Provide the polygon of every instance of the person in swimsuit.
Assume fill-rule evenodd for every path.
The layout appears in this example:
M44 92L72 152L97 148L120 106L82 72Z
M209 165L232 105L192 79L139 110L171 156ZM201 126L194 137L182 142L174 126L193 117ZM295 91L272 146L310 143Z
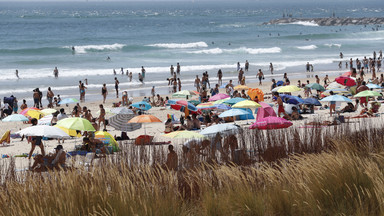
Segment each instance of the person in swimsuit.
M104 109L102 104L99 105L100 109L100 114L98 120L98 126L100 129L101 123L103 123L104 127L104 129L106 129L105 120L105 109Z
M119 98L119 94L118 89L119 82L117 78L115 76L115 86L116 94L116 98Z
M103 102L104 104L108 93L107 88L105 83L104 82L102 89Z
M42 137L40 136L31 136L27 138L31 143L31 149L28 156L28 160L29 158L30 160L36 146L39 146L41 150L41 154L44 156L45 156L45 152L43 143L42 142ZM36 126L38 122L36 118L32 118L31 120L32 126Z

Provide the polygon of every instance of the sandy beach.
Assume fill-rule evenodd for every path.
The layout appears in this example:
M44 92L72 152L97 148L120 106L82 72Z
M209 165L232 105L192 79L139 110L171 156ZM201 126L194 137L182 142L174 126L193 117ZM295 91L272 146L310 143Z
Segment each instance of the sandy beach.
M31 145L25 140L20 142L20 137L16 139L11 139L11 143L9 145L0 147L0 155L5 155L12 156L24 154L29 152ZM320 109L316 107L315 113L303 115L304 119L302 120L293 121L293 127L299 127L304 126L306 122L323 121L327 120L332 121L333 119L329 114L329 109ZM154 140L159 141L170 141L180 150L180 145L184 142L181 140L174 140L163 137L164 125L163 123L155 123L153 124L147 124L145 127L147 136L148 135L154 136ZM165 123L168 114L174 114L178 118L183 114L179 111L162 107L154 107L146 113L156 116ZM264 102L275 104L272 100L271 89L272 82L266 78L261 86L257 83L246 83L247 86L251 88L260 88L264 93ZM22 129L30 126L30 124L25 124L21 122L0 122L0 135L9 130L13 133ZM305 73L308 78L294 79L296 78L290 79L292 85L297 85L299 79L303 84L307 79L311 83L316 83L315 75L319 74L319 78L322 80L327 72L326 70L321 72L317 72ZM99 109L99 105L102 101L102 96L100 95L100 101L87 101L83 103L80 103L81 107L85 106L96 116ZM75 145L81 145L82 141L82 138L72 138L65 141L63 145L66 151L70 151L75 149ZM112 104L121 101L121 98L114 98L115 94L114 90L109 89L109 94L106 102L104 105L105 108L112 108ZM54 151L54 147L58 144L56 140L48 140L43 142L46 152L50 152ZM18 168L26 167L30 162L27 158L19 157L16 160L16 164ZM127 132L128 136L133 139L144 134L144 126L142 128L132 132ZM243 127L249 127L249 123L253 124L254 120L244 121L246 120L240 120L235 122ZM67 106L56 107L55 109L65 108L67 114L71 113L74 104L69 104L68 108ZM117 131L108 125L107 128L108 132L114 135L120 136L120 131ZM355 113L343 113L344 116L357 116L359 112L360 114L361 106ZM300 95L304 97L304 90L298 92L294 92L293 95ZM135 97L132 102L138 102L140 101L145 97ZM40 154L40 149L36 148L34 154ZM337 77L335 76L328 78L332 81ZM171 98L171 93L167 95L160 95L163 97L167 96ZM225 93L225 89L220 89L220 93ZM276 77L276 80L282 80L282 77ZM4 158L0 160L6 161L10 159ZM150 89L146 95L150 96ZM107 114L107 118L111 117L111 114ZM341 104L341 108L345 106L345 104ZM328 103L323 103L323 105L328 105ZM212 87L215 83L211 82ZM187 89L191 91L196 89ZM276 109L276 105L272 108ZM196 96L191 99L194 99L198 96ZM376 117L375 121L379 119Z

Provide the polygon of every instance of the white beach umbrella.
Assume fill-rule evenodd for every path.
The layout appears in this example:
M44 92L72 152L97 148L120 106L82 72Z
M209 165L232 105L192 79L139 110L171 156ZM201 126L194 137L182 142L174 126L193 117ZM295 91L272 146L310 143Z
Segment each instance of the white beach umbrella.
M37 126L32 126L16 132L16 134L28 136L40 136L50 138L70 138L70 136L62 130L59 128L51 126L43 125L39 125Z

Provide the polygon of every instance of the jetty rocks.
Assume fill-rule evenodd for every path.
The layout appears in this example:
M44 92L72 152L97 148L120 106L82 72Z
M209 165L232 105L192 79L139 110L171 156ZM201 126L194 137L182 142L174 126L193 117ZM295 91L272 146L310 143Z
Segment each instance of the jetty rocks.
M300 22L310 22L316 24L320 26L333 26L354 25L379 25L384 24L384 17L374 17L354 18L346 17L348 18L341 18L331 17L329 18L287 18L275 19L265 23L263 23L264 25L279 24L288 24Z

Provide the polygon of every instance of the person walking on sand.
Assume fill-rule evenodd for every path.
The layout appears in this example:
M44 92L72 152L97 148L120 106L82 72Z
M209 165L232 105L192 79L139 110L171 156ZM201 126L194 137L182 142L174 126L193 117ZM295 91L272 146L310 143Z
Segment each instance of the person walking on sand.
M262 79L264 79L264 75L262 71L260 70L262 69L259 69L257 75L256 76L258 77L259 81L259 85L262 85Z
M107 88L105 83L104 82L102 89L103 103L105 103L106 98L108 94Z
M272 62L271 62L269 66L270 71L273 76L273 74L274 68Z
M115 86L116 94L116 98L119 98L119 90L118 92L119 82L118 80L115 76Z
M46 96L48 101L48 108L53 108L53 100L54 94L52 90L51 91L51 87L48 87L47 94Z
M219 69L217 74L218 80L218 84L221 85L222 85L222 78L223 74L221 69Z
M28 156L28 159L31 159L33 153L36 146L39 146L41 150L41 154L44 156L45 156L45 152L43 143L42 142L42 137L40 136L30 136L29 135L28 140L31 144L31 149ZM31 120L32 126L36 126L38 122L36 118L32 118Z
M320 84L320 79L317 74L316 76L315 74L316 83L319 84Z
M283 102L278 92L275 92L274 95L277 98L276 101L278 105L278 116L279 118L281 114L283 114L285 118L286 116L287 118L287 115L285 111Z
M324 86L327 86L328 82L330 82L328 75L327 74L323 80L324 82Z
M19 74L17 73L19 73L17 69L15 72L16 77L19 79Z
M105 109L104 109L102 104L99 105L100 111L100 112L98 120L98 126L100 129L101 123L103 123L104 129L106 129L105 118Z

